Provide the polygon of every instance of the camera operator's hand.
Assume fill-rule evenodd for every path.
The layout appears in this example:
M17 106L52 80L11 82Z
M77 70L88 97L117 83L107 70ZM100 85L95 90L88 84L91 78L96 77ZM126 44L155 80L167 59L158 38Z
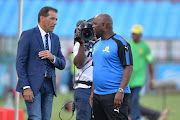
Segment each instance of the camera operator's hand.
M81 69L84 65L85 60L85 56L84 51L85 51L85 47L84 43L85 43L83 40L82 41L80 36L79 38L80 34L79 30L76 29L75 35L75 39L78 43L79 42L80 45L79 48L77 55L74 57L74 65L79 69Z
M82 40L81 41L80 32L79 30L76 30L75 37L78 38L78 42L81 44L82 44L86 43Z

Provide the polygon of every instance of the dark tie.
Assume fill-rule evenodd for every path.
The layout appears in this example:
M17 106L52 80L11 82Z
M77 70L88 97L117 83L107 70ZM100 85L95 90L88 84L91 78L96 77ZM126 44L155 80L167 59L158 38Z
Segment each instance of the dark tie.
M46 73L47 71L46 76L47 78L51 78L51 71L50 62L47 58ZM48 39L48 34L45 35L46 39L46 44L45 49L48 50L49 50Z

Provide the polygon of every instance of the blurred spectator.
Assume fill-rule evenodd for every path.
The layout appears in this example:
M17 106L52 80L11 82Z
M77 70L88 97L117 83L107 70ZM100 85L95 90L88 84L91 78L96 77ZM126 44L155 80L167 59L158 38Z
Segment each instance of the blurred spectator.
M69 84L69 89L72 90L73 90L73 86L74 82L73 84L74 78L74 76L77 70L76 65L75 67L73 60L74 62L74 56L72 51L69 51L69 56L68 57L71 63L70 71Z
M68 52L66 58L66 66L63 72L61 77L60 78L59 87L59 91L62 93L67 93L71 90L73 90L73 83L74 69L73 58L74 58L72 53L72 49L70 48L69 47Z
M149 86L152 91L153 87L153 78L154 72L152 62L153 64L153 57L152 57L150 49L148 45L142 41L141 40L142 33L143 29L141 25L134 25L132 29L132 40L128 42L131 46L132 53L133 57L133 71L130 82L129 83L131 90L130 112L131 118L133 120L139 120L141 114L145 116L151 120L157 120L159 117L164 118L160 120L164 120L168 115L168 109L164 110L164 111L162 115L160 112L149 109L140 105L139 104L140 93L141 89L144 85L146 77L146 64L148 64L148 66L150 74L150 84Z

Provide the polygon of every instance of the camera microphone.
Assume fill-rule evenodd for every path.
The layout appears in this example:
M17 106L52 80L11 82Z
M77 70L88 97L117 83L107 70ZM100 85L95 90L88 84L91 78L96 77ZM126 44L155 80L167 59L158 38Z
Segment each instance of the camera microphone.
M79 26L83 26L81 27L85 26L84 22L85 24L85 20L79 20L76 24L77 29Z

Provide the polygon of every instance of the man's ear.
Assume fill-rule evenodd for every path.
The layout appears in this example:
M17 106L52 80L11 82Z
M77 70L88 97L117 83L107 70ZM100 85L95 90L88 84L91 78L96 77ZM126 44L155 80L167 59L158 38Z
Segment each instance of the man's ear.
M111 26L111 24L109 23L104 23L104 28L110 28Z
M41 22L44 21L44 16L40 16L40 20Z
M107 25L106 23L102 23L104 29L105 27L106 29Z

